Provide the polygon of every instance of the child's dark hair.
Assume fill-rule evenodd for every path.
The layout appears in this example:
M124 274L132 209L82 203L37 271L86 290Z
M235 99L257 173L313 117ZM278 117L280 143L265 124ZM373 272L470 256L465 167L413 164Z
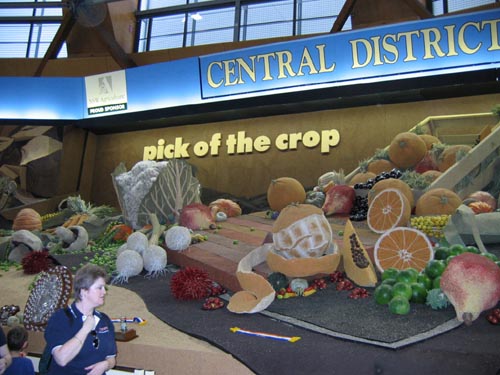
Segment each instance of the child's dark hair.
M7 341L8 347L10 351L18 351L22 350L24 345L28 340L28 331L22 326L14 326L7 334Z

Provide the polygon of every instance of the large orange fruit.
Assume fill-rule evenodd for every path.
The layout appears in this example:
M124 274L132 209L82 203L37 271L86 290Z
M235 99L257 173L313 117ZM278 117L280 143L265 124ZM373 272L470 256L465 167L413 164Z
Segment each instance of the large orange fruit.
M291 203L303 203L306 198L306 193L302 184L296 179L289 177L281 177L271 181L267 191L267 200L271 209L275 211L280 211Z
M446 147L439 156L437 160L437 164L438 168L441 172L444 172L450 168L458 161L461 159L471 151L472 147L468 145L452 145Z
M416 229L407 227L396 227L387 231L380 236L375 245L374 250L374 257L377 268L382 272L389 268L395 268L401 270L409 268L413 268L420 272L425 269L428 262L433 259L434 255L432 245L426 235L422 232Z
M368 164L367 168L367 171L375 174L376 175L380 174L383 172L388 172L397 167L389 160L385 159L375 159L377 160L373 160Z
M383 233L388 230L398 226L405 226L409 222L411 215L411 207L407 198L397 189L390 188L382 191L376 195L369 206L367 214L367 223L369 228L376 233Z
M359 183L365 183L370 179L374 179L376 176L377 175L371 172L360 172L356 174L349 180L349 185L352 186Z
M424 157L427 151L427 146L423 139L416 134L411 132L404 132L396 135L390 143L388 150L389 159L399 168L404 169L413 167Z
M410 204L410 207L414 207L415 202L413 192L411 188L407 183L400 179L392 178L382 180L378 181L368 192L368 204L370 205L375 196L382 191L386 189L391 188L399 190L408 200Z
M431 183L434 181L443 174L442 173L442 172L435 170L428 170L421 174Z
M426 216L446 214L453 214L462 203L462 199L452 190L445 188L436 188L426 191L418 200L415 209L415 214L418 216Z
M419 136L425 143L428 151L429 150L430 150L434 144L440 144L441 142L438 138L432 135L428 134L420 134Z

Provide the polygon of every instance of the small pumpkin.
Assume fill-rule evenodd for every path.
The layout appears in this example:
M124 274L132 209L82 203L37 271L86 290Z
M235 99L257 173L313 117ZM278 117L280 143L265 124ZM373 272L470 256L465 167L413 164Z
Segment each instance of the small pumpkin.
M288 177L281 177L271 181L267 191L267 200L270 208L275 211L280 211L291 203L303 203L306 198L306 194L305 189L301 183L294 178Z
M390 161L391 160L383 159L376 159L374 160L369 162L367 166L367 171L373 173L376 175L382 174L380 173L384 172L388 172L395 168L396 168L395 164Z
M29 208L24 208L19 211L13 221L12 231L22 230L22 229L31 231L42 230L42 222L41 217L39 213L33 209Z
M388 150L389 159L399 168L404 169L414 167L425 155L427 151L426 143L416 134L412 132L404 132L396 135L390 143Z
M380 180L371 188L368 194L368 204L370 204L375 196L382 191L386 189L394 189L398 190L407 198L409 203L412 208L415 206L415 201L413 192L409 185L401 179L390 178L388 179Z
M480 201L476 201L468 204L468 207L472 209L472 211L476 214L486 213L493 212L493 208L487 203Z
M451 190L446 188L435 188L427 191L416 201L415 214L418 216L439 215L444 214L449 215L453 214L462 203L462 199L457 194Z

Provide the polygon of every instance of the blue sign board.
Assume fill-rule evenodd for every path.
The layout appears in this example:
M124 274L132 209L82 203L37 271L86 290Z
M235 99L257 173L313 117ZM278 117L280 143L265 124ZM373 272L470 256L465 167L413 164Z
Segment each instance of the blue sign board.
M445 74L477 70L500 68L500 9L496 8L492 10L337 33L197 57L149 65L125 70L123 74L110 73L88 77L58 78L0 77L0 119L73 120L225 101L295 91L305 91L320 88Z
M500 9L451 17L445 17L332 34L311 38L233 51L200 57L200 64L202 75L202 98L209 98L296 87L323 84L331 86L373 80L399 79L420 74L428 75L455 72L461 69L482 69L500 62Z

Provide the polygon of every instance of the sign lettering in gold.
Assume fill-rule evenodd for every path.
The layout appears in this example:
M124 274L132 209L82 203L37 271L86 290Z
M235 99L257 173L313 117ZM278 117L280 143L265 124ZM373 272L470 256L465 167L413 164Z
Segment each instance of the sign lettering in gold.
M330 152L332 148L338 145L340 141L340 135L337 129L329 129L320 131L310 130L305 132L287 133L280 134L272 141L267 135L260 135L254 138L247 136L245 131L240 131L235 134L228 134L224 142L226 155L238 155L251 154L255 152L263 153L269 150L274 146L277 150L281 151L298 150L301 144L306 148L313 149L319 147L321 154L326 154ZM223 140L222 133L214 133L211 137L210 141L199 141L193 144L184 141L183 137L176 137L172 143L167 143L165 139L158 139L156 145L145 146L143 152L143 160L159 160L179 158L189 158L193 155L197 157L216 156L220 155L221 149L223 146Z

